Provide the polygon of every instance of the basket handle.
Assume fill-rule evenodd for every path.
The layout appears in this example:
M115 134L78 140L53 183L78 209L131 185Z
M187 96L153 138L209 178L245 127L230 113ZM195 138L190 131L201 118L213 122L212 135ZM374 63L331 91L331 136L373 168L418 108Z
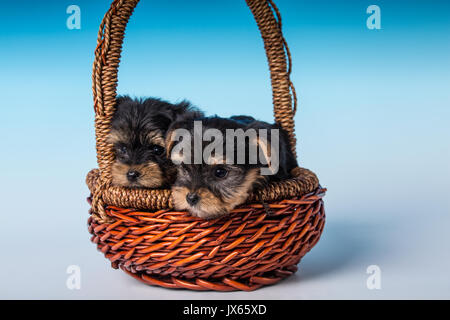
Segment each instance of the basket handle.
M102 186L111 183L111 168L114 158L112 147L107 141L113 114L115 110L115 103L118 78L118 70L126 26L139 0L114 0L100 25L93 67L93 92L95 116L97 159L101 174ZM282 33L280 13L272 0L245 0L254 16L263 39L270 70L272 89L275 121L288 133L294 155L296 142L294 130L294 117L297 101L294 87L290 80L291 64L290 53Z

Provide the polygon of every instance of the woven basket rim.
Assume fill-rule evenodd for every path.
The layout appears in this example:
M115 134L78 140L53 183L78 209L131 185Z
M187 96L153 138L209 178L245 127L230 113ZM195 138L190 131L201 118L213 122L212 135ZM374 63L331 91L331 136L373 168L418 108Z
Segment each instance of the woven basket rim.
M173 209L172 197L170 189L151 189L127 188L110 185L104 188L102 193L102 197L105 204L125 208L131 208L151 210ZM298 197L308 194L316 190L319 186L319 181L316 175L308 169L297 167L292 172L293 177L289 179L278 182L272 182L265 187L257 190L249 195L246 203L264 202L268 202ZM100 179L100 171L97 169L93 169L88 174L86 178L87 185L91 193L94 193Z

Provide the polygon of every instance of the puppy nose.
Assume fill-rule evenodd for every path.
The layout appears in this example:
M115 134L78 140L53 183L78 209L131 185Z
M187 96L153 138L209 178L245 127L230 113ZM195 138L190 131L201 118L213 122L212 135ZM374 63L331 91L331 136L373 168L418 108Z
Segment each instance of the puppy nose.
M134 170L131 170L127 172L127 178L130 182L134 182L135 181L139 178L140 174L139 172Z
M186 197L186 201L187 201L189 205L193 206L197 204L199 202L200 198L196 193L188 193Z

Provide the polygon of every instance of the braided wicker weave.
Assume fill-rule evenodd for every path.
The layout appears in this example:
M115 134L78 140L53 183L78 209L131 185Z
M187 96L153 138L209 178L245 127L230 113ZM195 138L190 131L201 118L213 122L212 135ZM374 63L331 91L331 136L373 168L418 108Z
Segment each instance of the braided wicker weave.
M254 192L244 204L233 210L229 216L218 220L206 221L191 216L186 212L177 212L173 210L170 190L133 189L111 186L111 167L114 160L113 147L106 141L115 109L118 70L126 25L139 0L114 0L100 27L93 69L93 84L97 157L99 168L89 172L86 181L91 193L89 202L92 206L88 223L92 240L111 262L114 268L120 268L137 279L149 284L172 288L225 291L240 290L253 290L265 285L273 284L294 273L300 260L318 241L324 226L325 216L322 198L326 190L321 188L315 174L305 168L297 168L293 170L291 179L270 185L264 189ZM261 32L270 68L275 119L288 133L294 155L296 143L293 120L297 102L294 87L290 80L291 59L288 47L282 33L281 17L272 0L246 0Z

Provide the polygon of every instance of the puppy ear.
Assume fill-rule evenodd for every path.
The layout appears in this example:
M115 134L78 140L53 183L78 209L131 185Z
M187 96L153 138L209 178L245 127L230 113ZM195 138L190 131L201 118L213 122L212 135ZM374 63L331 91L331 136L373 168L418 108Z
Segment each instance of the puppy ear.
M268 137L264 137L260 135L259 134L254 142L256 145L258 149L259 159L259 163L263 164L264 165L270 164L271 158L271 145L268 139Z
M166 135L165 143L166 149L166 156L169 160L170 159L170 155L172 150L175 143L175 141L173 140L175 133L175 129L169 129L169 130Z
M256 138L250 141L250 146L249 151L250 157L253 153L257 153L257 158L256 162L261 171L261 175L266 176L266 175L271 176L275 175L278 173L280 165L279 152L279 143L275 140L275 146L272 146L272 137L271 133L262 135L260 131ZM277 139L279 137L274 137ZM257 152L255 150L256 148Z

